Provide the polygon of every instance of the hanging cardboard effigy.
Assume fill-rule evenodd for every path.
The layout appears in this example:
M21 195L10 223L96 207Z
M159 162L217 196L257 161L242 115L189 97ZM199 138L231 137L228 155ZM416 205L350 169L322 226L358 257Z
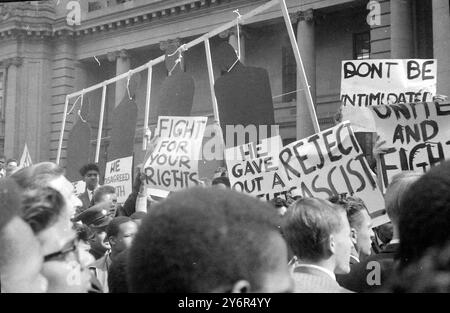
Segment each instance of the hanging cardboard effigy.
M138 109L135 100L135 94L140 82L140 74L135 74L130 79L127 90L126 89L124 97L117 107L115 107L112 113L111 128L112 126L111 135L111 143L108 149L108 162L123 158L128 157L133 155Z
M386 188L394 175L402 171L417 171L424 172L437 165L443 161L450 158L450 103L434 102L430 103L415 103L380 106L375 106L364 108L358 108L346 107L342 108L343 114L351 118L350 123L360 129L375 132L380 136L380 141L386 141L384 147L388 149L387 153L381 154L379 168L383 183L383 187ZM360 116L364 117L364 126L361 122Z
M144 162L144 172L146 175L146 187L150 188L169 191L176 191L191 187L198 185L199 178L198 171L198 162L201 156L202 142L207 121L207 117L181 117L159 116L155 135L159 138L155 147Z
M66 176L70 182L78 181L80 179L80 175L79 171L82 166L89 163L91 143L90 144L91 136L91 128L88 122L89 110L90 105L88 97L85 95L83 98L83 104L81 108L80 115L69 134L67 144L67 157Z
M376 105L432 101L433 96L436 94L436 85L437 63L435 59L372 59L370 60L352 60L342 61L341 76L341 102L343 106L351 106L362 107Z
M176 46L169 46L166 50L165 64L168 72L168 76L162 84L159 90L159 102L157 106L157 116L190 116L193 104L193 100L195 87L193 78L188 74L184 72L183 57L181 50L176 51Z
M274 113L270 83L268 74L266 70L262 68L244 66L239 60L233 47L227 43L222 43L213 53L213 62L217 64L221 70L222 76L217 79L214 86L215 93L218 105L221 126L227 148L233 147L238 144L253 142L276 135L270 133L270 127L265 127L266 133L260 132L259 125L274 125ZM226 125L242 125L244 128L250 125L256 126L256 128L258 138L251 138L241 143L227 139Z

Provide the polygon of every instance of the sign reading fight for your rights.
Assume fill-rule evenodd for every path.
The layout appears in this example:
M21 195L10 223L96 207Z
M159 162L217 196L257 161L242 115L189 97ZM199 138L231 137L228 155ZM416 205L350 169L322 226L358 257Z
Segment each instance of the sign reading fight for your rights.
M207 121L207 117L183 117L159 116L155 134L159 139L155 148L143 165L146 176L146 185L151 188L169 191L175 191L195 186L198 184L198 161L200 157L202 142Z

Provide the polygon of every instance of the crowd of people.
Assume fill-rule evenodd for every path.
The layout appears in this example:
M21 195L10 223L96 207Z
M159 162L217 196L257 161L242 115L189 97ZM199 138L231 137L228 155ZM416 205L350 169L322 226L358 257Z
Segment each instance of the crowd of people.
M0 292L145 293L239 292L300 293L399 292L450 292L450 162L444 162L425 173L403 172L395 176L385 192L385 207L391 223L374 228L365 203L353 195L340 194L326 200L289 194L287 199L277 198L268 202L231 190L225 169L208 186L204 185L169 194L166 199L149 195L143 183L144 175L136 175L133 191L122 205L118 204L115 187L100 184L100 170L96 164L88 164L79 170L87 186L85 192L76 197L73 186L64 175L64 170L54 163L44 162L17 170L8 170L0 182Z

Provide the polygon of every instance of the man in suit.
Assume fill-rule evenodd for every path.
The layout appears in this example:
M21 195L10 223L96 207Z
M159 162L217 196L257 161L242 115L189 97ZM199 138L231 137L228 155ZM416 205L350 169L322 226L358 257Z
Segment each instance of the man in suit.
M84 211L91 206L93 196L95 191L99 185L99 180L100 172L98 166L95 164L91 163L85 165L80 169L80 173L83 178L83 180L86 184L86 190L78 197L82 202L82 206L79 210L79 213Z
M385 198L385 205L387 213L393 225L393 238L384 248L380 253L371 255L360 263L353 265L350 274L344 275L340 278L340 282L343 287L356 292L373 292L380 288L388 281L392 274L396 263L395 256L399 247L399 242L400 235L398 230L400 205L406 192L409 188L421 175L420 173L410 172L403 172L394 176L386 191Z
M335 274L342 274L350 272L350 256L352 245L350 228L345 209L340 206L335 205L325 200L314 198L302 198L291 205L285 216L286 220L283 230L286 240L298 260L295 265L293 275L295 283L294 292L303 293L336 293L349 292L337 283Z

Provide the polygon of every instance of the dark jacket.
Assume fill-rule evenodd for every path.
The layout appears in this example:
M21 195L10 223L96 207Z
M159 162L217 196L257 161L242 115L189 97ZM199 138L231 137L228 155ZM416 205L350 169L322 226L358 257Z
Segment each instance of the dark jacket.
M339 277L339 284L343 287L356 292L375 292L386 283L388 282L396 263L395 256L398 250L399 244L395 243L396 244L389 244L378 254L371 255L363 261L352 266L349 274Z

